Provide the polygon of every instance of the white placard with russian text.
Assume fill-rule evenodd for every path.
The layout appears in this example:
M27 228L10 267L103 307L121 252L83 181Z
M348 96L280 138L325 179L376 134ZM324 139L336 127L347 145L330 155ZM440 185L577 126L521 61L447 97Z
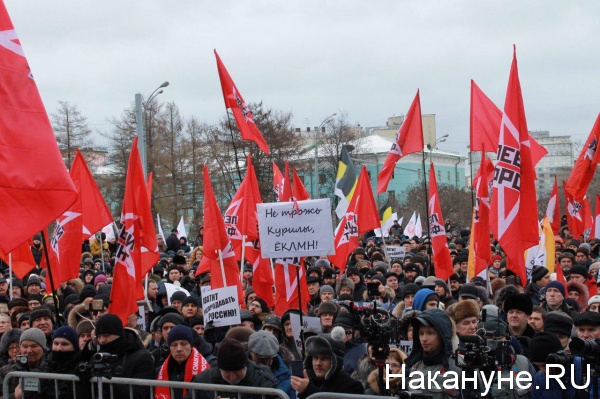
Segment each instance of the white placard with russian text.
M213 321L213 327L219 327L240 324L241 322L238 301L238 295L237 286L229 286L208 291L202 295L202 300L205 326L211 321Z

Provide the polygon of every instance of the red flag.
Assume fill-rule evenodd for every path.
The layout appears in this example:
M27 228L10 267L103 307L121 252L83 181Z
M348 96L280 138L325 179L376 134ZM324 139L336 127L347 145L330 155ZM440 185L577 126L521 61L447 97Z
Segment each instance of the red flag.
M254 122L252 113L237 88L221 60L215 49L214 53L216 57L218 70L223 94L225 103L226 109L231 109L233 113L240 132L242 136L243 140L247 140L254 141L265 154L269 156L269 148L264 138Z
M22 280L30 271L36 267L35 260L34 260L29 241L25 241L11 252L11 256L12 268L13 272L18 278ZM0 257L7 265L10 264L9 260L9 256L3 252L0 247Z
M282 316L284 312L291 308L296 309L301 309L307 313L307 303L310 299L307 286L305 273L302 266L294 265L292 259L278 259L275 263L276 302L274 311L277 315ZM298 283L298 271L299 273L300 286L301 304L299 304L297 281Z
M297 174L296 169L297 168L293 167L293 180L292 195L297 201L308 200L311 198L303 183L299 176Z
M507 268L519 276L523 282L527 281L524 252L528 248L538 244L539 238L538 231L537 208L535 182L535 174L525 114L518 73L516 50L514 51L498 145L496 171L493 183L493 192L490 216L490 223L492 231L507 255Z
M443 217L440 204L434 166L431 162L429 174L429 196L428 200L429 218L429 232L432 244L433 260L435 271L435 276L445 281L454 273L450 251L448 246Z
M285 166L285 173L283 181L283 190L282 199L280 199L284 202L287 202L291 200L292 194L291 182L289 178L290 175L289 170L289 163L290 162L286 161Z
M555 180L550 199L547 206L546 215L549 221L553 231L554 235L558 235L559 233L561 220L560 215L560 206L558 192L558 188L557 179L555 175Z
M585 219L585 207L584 200L577 200L573 198L566 188L566 182L563 181L563 185L565 197L567 214L567 224L574 238L579 239L579 237L584 235L585 227L586 224ZM591 211L590 214L591 217Z
M238 301L243 304L243 299L240 277L240 270L236 260L234 250L227 234L223 217L217 203L215 195L212 188L208 168L205 164L203 173L204 177L204 235L203 250L204 256L199 267L198 273L210 271L211 279L211 288L214 289L229 286L237 286L238 290ZM218 253L221 252L221 260ZM222 259L223 268L220 264Z
M159 259L157 242L151 213L147 186L145 180L140 156L137 144L137 136L133 141L129 158L122 212L120 221L121 225L117 241L118 245L114 270L113 285L111 291L111 302L109 306L109 312L119 316L125 326L129 316L137 311L137 300L142 292L142 281L145 275Z
M403 123L398 132L395 141L392 145L390 151L378 176L377 194L385 192L387 188L395 168L396 162L404 156L416 152L423 151L424 147L423 133L421 111L419 90L417 93L411 105Z
M258 239L246 243L245 258L252 264L253 268L252 287L257 296L265 301L270 309L276 304L276 303L273 293L274 280L270 262L270 260L261 257L260 240Z
M6 254L11 252L55 220L75 201L77 194L63 161L49 120L18 37L3 2L0 2L0 29L4 38L0 47L0 85L2 94L0 98L0 196L0 246Z
M589 199L585 196L582 201L582 210L583 228L583 232L584 240L588 242L593 226L593 216Z
M502 113L498 107L490 100L476 84L471 80L470 140L470 147L471 151L481 151L485 147L488 151L497 152L498 148L500 129L502 122ZM549 152L533 138L529 137L529 145L531 149L531 157L534 166Z
M283 197L284 177L277 165L273 161L273 189L275 196L277 202L287 202L287 200L284 200Z
M600 137L600 114L599 114L586 142L581 151L577 159L565 186L565 190L573 197L577 199L584 197L595 173L598 162L600 162L600 152L597 151L598 142Z
M590 236L590 238L600 238L600 195L597 194L596 197L595 209L593 219L593 223L592 232Z
M355 192L345 214L338 227L334 242L336 254L329 257L329 260L343 272L345 270L347 261L349 256L358 245L358 235L377 228L381 228L378 210L374 198L366 168L364 165L360 174Z
M483 159L477 174L476 181L476 200L474 226L474 232L473 232L475 256L485 262L476 262L475 275L478 275L486 265L492 263L492 256L490 244L490 209L489 190L488 186L493 180L493 164L485 155L485 151L482 151Z

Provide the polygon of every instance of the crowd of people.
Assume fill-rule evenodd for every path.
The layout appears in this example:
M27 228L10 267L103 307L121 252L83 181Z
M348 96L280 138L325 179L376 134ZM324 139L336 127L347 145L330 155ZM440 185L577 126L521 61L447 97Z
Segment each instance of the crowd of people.
M132 314L126 327L117 316L108 313L116 242L107 242L102 234L83 246L80 277L64 283L52 294L46 269L35 268L22 281L10 275L7 264L0 264L5 277L0 277L0 384L11 371L75 374L84 382L97 375L164 381L174 381L280 389L292 398L304 398L319 392L397 396L410 390L406 386L412 376L407 372L399 377L401 369L437 372L436 381L439 385L420 394L433 398L482 397L483 386L472 384L457 390L442 384L448 371L473 371L478 367L466 364L473 360L461 355L468 337L483 337L497 343L507 355L502 365L486 364L485 372L496 368L504 374L526 372L534 383L530 388L500 389L492 386L490 398L553 398L574 397L582 393L574 387L584 381L583 359L570 351L572 340L600 339L600 298L596 281L600 263L600 240L585 242L572 238L566 226L556 238L556 266L566 278L566 285L545 266L533 266L529 281L523 281L506 267L506 255L493 239L489 240L495 254L486 277L467 279L469 230L456 231L447 223L448 243L456 272L446 282L436 278L427 238L406 237L396 222L385 240L366 233L342 272L323 257L306 258L307 313L293 308L278 316L252 289L253 269L248 263L241 268L244 292L239 325L217 327L204 322L201 298L203 286L210 285L210 274L195 275L203 256L202 233L190 244L185 237L178 239L174 230L162 245L161 259L152 270L146 289L148 301L141 301L145 314ZM363 311L352 304L375 301L384 320L393 320L393 340L377 343L362 337ZM561 353L577 367L575 375L564 390L555 383L545 386L547 355ZM45 381L37 392L25 391L16 378L10 379L10 399L56 397L54 382ZM154 390L155 398L216 397L214 392L159 387ZM58 383L59 398L85 397L98 388L91 384ZM317 317L321 326L304 328L300 347L294 337L292 314ZM387 259L384 244L406 247L404 259ZM131 388L134 398L148 398L151 390L146 384ZM38 237L34 237L32 251L39 264L44 249ZM129 386L114 385L114 398L130 397ZM166 282L187 289L168 296ZM384 350L385 368L377 359ZM390 384L381 386L380 372ZM397 344L410 341L409 349ZM225 392L216 392L222 397L233 396ZM245 399L259 396L243 393Z

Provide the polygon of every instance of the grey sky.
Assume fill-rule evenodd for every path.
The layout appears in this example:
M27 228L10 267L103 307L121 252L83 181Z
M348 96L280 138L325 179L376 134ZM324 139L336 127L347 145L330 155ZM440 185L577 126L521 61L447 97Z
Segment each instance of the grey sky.
M528 1L255 1L90 1L6 0L6 4L29 61L48 111L52 113L61 99L77 105L95 129L108 130L107 117L117 116L132 102L136 91L147 95L165 79L171 83L160 100L177 102L184 116L196 115L199 119L213 124L225 113L213 51L215 47L247 102L263 100L270 107L292 111L297 127L314 126L333 112L347 112L351 120L365 126L383 125L389 115L405 113L419 87L423 113L436 113L438 135L450 133L452 138L441 148L466 154L469 126L469 82L472 78L502 109L512 54L512 43L516 46L529 130L549 129L552 134L571 134L575 140L585 140L600 109L600 23L600 2Z

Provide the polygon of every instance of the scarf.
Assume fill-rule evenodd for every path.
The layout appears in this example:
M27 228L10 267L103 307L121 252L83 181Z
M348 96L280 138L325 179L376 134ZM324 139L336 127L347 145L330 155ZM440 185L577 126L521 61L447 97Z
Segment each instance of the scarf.
M191 382L194 376L210 368L210 366L203 356L199 352L196 348L192 348L192 352L186 361L185 367L184 380L183 382ZM172 357L170 353L161 367L157 379L159 381L169 381L168 368L169 363ZM154 399L171 399L171 389L168 387L158 386L155 390ZM183 390L183 396L186 396L187 390Z

